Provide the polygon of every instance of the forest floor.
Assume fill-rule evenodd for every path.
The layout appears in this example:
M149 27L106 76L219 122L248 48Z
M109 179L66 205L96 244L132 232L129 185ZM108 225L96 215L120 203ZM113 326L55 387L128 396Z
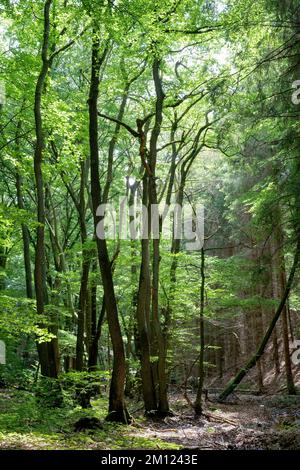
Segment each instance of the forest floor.
M162 422L147 424L145 428L138 433L142 436L148 438L160 439L177 444L186 448L195 448L205 450L272 449L300 449L300 397L238 395L225 404L207 401L202 418L195 419L192 410L180 399L173 400L173 409L177 411L174 417L167 418Z
M105 449L175 449L186 448L231 450L240 449L300 449L300 396L290 397L281 395L269 396L235 395L228 404L218 404L212 396L205 404L204 414L201 418L195 419L192 411L180 394L173 394L171 399L174 416L159 421L146 419L141 416L141 407L136 403L129 404L134 416L134 423L130 426L121 426L103 422L108 402L104 397L93 401L93 408L84 410L79 407L66 407L55 409L39 408L32 393L4 388L0 392L0 450L11 449L39 450L44 449L86 449L90 450ZM85 416L101 418L101 425L99 429L76 432L74 426L77 420Z

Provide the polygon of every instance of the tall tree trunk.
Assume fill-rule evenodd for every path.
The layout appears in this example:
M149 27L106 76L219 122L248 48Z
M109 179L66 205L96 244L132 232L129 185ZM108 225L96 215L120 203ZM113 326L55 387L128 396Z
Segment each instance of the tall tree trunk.
M87 258L86 250L83 246L83 256L81 277L80 286L80 290L78 303L77 318L77 325L76 348L76 371L83 371L84 359L84 342L85 320L86 312L87 308L88 292L88 280L89 276L90 262Z
M126 370L125 354L123 340L119 321L117 303L115 295L112 271L112 267L110 262L106 240L97 237L96 241L97 245L98 257L104 292L107 318L112 344L114 357L109 399L109 413L106 419L126 423L128 422L130 418L124 400L124 394ZM101 203L101 192L99 168L98 126L98 109L99 79L100 67L104 60L107 53L107 46L101 56L99 55L100 47L100 43L98 37L99 33L95 28L93 32L91 76L89 98L88 102L89 106L89 131L91 178L91 192L95 232L98 224L101 220L97 214L97 210Z
M256 343L255 346L255 350L259 346L259 342L256 338L261 338L263 333L262 312L262 306L259 306L257 310L254 315L255 315L255 328L254 330ZM258 391L263 392L264 387L263 366L263 357L262 357L258 360L257 365L257 370L258 372L257 377ZM262 290L260 287L260 298L262 298L263 292L262 294Z
M85 217L85 198L86 172L86 161L80 161L80 182L79 203L75 205L77 206L80 229L82 252L82 257L81 278L77 314L77 325L76 348L76 371L83 371L84 361L84 341L85 321L87 309L88 291L88 284L91 259L91 254L90 250L86 248L85 244L87 240L87 231Z
M149 184L147 172L145 171L143 178L143 192L142 203L148 210L146 225L148 224L147 229L147 233L144 233L141 242L141 261L139 282L139 286L137 296L137 316L138 338L138 346L141 364L141 373L143 397L145 409L146 413L157 409L157 407L152 369L150 355L150 328L149 323L150 301L150 276L149 241L149 215L148 192L148 184Z
M201 250L201 274L200 297L200 314L199 318L200 338L200 344L199 367L199 374L197 392L196 399L194 405L195 414L199 417L202 413L202 397L204 377L204 350L205 346L204 335L204 313L205 291L205 258L204 247Z
M279 295L278 292L278 288L276 272L274 254L276 250L273 242L270 245L270 270L271 290L271 294L273 301L278 300ZM277 324L274 328L272 335L272 351L274 366L275 373L277 376L280 372L280 363L279 354L278 339L278 335L277 331L278 327Z
M161 415L170 414L167 392L168 388L166 359L167 355L166 344L164 340L160 319L159 310L159 290L160 256L160 238L161 228L159 223L158 234L154 235L152 243L153 250L152 267L152 286L151 290L152 296L151 300L153 329L157 346L158 356L157 366L158 386L158 410ZM162 113L164 97L160 75L160 61L155 57L152 67L153 78L156 94L156 98L155 121L150 140L149 165L151 173L149 176L149 194L150 212L153 208L158 210L158 202L156 180L157 143L161 131L162 117Z
M35 91L34 109L35 123L36 140L34 156L34 170L36 187L38 222L36 247L34 276L37 308L37 312L40 316L45 314L45 306L48 302L48 297L46 281L45 240L45 210L44 185L42 167L44 144L44 134L41 108L42 106L42 95L50 65L48 57L50 26L50 9L52 0L46 0L44 7L44 27L42 51L42 66L38 78ZM58 343L56 338L46 343L38 343L38 350L42 376L57 378L59 369L58 352Z
M137 310L137 297L138 293L137 288L137 267L136 263L137 247L137 243L135 239L134 233L131 233L130 249L131 261L131 289L132 287L131 295L130 316L128 330L128 341L126 353L127 360L126 379L126 385L125 392L126 396L133 397L134 381L130 367L130 361L132 357L135 359L140 358L140 348L138 342L136 314ZM135 210L135 197L138 185L136 181L133 185L129 185L129 178L127 182L129 193L129 207ZM131 228L135 218L132 211L129 217L130 228ZM132 347L132 342L134 343L134 347ZM138 392L141 393L141 387ZM140 374L138 370L136 374Z
M0 246L0 290L4 290L6 286L6 275L5 271L7 262L7 254L8 252L7 247L3 246Z
M281 317L282 323L282 329L283 341L285 364L286 379L288 394L295 395L296 393L293 376L291 363L289 343L288 321L287 306L287 302L284 306ZM277 266L275 268L275 275L278 279L279 291L279 297L282 296L286 288L286 275L285 262L283 250L283 236L280 224L275 229L275 240L276 252L274 255L277 262ZM278 209L279 216L277 220L277 224L281 220L279 211Z
M101 336L102 328L103 323L105 318L105 296L104 298L103 296L101 309L96 328L95 332L92 335L91 342L89 350L89 354L88 365L90 371L96 370L97 366L98 359L98 355L99 341Z
M26 224L22 223L22 229L23 251L23 255L25 271L25 275L26 289L27 298L32 299L34 296L32 280L31 260L30 253L30 235L29 230ZM16 180L17 200L19 209L24 210L24 204L22 192L22 179L20 174L17 170L16 176Z
M22 231L23 251L23 255L25 271L26 294L28 299L33 299L34 295L33 289L32 274L31 264L30 247L30 234L27 224L22 223L21 227ZM17 201L17 205L20 210L25 210L22 187L23 182L22 177L18 168L16 170L16 185ZM20 136L22 122L19 119L17 124L16 141L16 153L20 159L20 143L19 134ZM22 104L21 111L23 108Z
M277 327L275 327L273 333L272 337L273 339L273 357L275 373L277 376L280 372L280 366L279 353L278 342Z
M98 355L98 344L99 338L97 338L96 347L94 352L93 347L97 334L97 322L98 324L97 315L97 285L95 277L97 272L97 260L93 260L91 269L93 276L91 276L89 284L89 315L90 322L89 327L89 331L85 331L88 338L88 366L89 370L97 369Z
M218 334L217 339L219 341L215 342L218 344L217 355L217 365L218 375L219 379L222 379L223 375L224 355L224 333L222 332Z

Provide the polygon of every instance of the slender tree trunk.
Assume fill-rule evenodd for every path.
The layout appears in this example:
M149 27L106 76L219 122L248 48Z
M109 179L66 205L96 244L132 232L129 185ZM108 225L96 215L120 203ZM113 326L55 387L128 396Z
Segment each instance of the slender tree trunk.
M217 350L217 361L218 377L222 380L223 374L224 354L224 342L223 331L222 334L219 334L218 339L219 347Z
M126 396L132 397L134 390L134 379L130 370L130 361L131 357L141 359L140 349L138 340L136 312L137 312L137 300L138 290L137 281L138 283L136 259L137 251L137 243L135 239L135 233L131 233L130 251L131 257L131 286L132 290L131 297L131 307L128 331L128 340L126 354L127 359L126 380L126 385L125 392ZM129 185L129 178L127 182L129 193L129 207L135 210L135 197L138 185L137 181L133 185ZM129 216L130 228L134 224L135 218L133 211ZM141 388L139 388L139 393L141 393ZM133 341L134 347L131 346ZM136 374L140 374L138 370Z
M22 223L22 230L23 250L23 254L25 270L25 274L26 290L27 298L32 299L34 296L32 278L31 262L30 251L30 235L29 230L26 224ZM18 171L16 174L16 184L18 207L19 209L23 210L25 209L24 204L22 192L22 180L21 176Z
M284 306L281 317L282 325L283 342L285 363L286 380L287 386L288 394L295 395L296 393L293 376L290 355L289 340L288 325L287 302ZM276 271L275 274L278 279L278 283L279 287L280 297L282 296L286 288L286 278L285 261L283 251L283 235L279 224L275 232L275 239L276 249L275 258L277 261ZM281 220L279 211L278 209L279 216L278 221Z
M270 245L270 255L271 259L270 266L271 290L272 299L275 301L279 298L277 278L274 253L276 253L276 248L272 242ZM275 325L272 336L272 346L273 358L275 374L278 375L280 372L280 361L279 357L278 336L277 330L279 325Z
M76 371L83 371L84 359L84 342L85 320L87 306L88 292L88 282L90 265L90 261L86 257L85 248L83 248L83 257L82 268L79 297L77 315L77 326L76 349Z
M44 27L42 51L42 66L38 78L35 91L34 110L35 121L36 141L34 156L34 169L36 188L38 222L36 247L34 276L37 308L37 313L41 315L45 314L45 306L48 302L48 296L46 282L45 240L45 210L44 185L42 167L44 144L44 134L41 108L42 106L42 95L46 79L50 66L48 55L50 27L50 9L52 0L46 0L44 7ZM59 369L58 356L58 343L56 338L46 343L38 343L38 350L42 376L57 378Z
M196 399L194 405L195 414L199 417L202 413L202 397L204 378L204 350L205 346L204 329L204 313L205 291L205 256L204 249L202 246L201 253L201 274L200 297L200 315L199 319L200 337L200 343L199 366L199 374L197 392Z
M288 325L286 308L283 310L282 319L283 342L284 346L285 367L286 375L286 379L288 394L291 395L296 395L296 390L294 382L291 363L289 343Z
M106 419L120 422L127 423L130 418L124 400L124 391L125 385L126 367L124 347L118 314L117 302L115 295L112 273L112 268L109 257L106 240L97 237L96 241L97 245L98 257L102 280L105 298L105 303L108 323L112 344L114 356L109 398L109 413ZM97 210L101 203L101 192L99 166L98 127L98 107L97 103L99 91L99 74L101 65L105 58L107 51L107 47L101 57L99 56L100 44L98 37L98 31L94 29L93 32L92 55L92 66L89 99L89 131L91 178L91 192L95 230L95 232L98 224L101 220L97 214Z
M97 316L97 284L95 278L97 270L97 261L93 259L91 268L93 276L91 276L89 284L89 314L88 316L90 320L87 324L87 328L86 334L88 338L88 366L89 370L97 369L98 353L98 341L95 353L93 350L94 341L97 335L97 325L98 321Z
M105 296L104 298L103 296L101 309L96 328L95 334L92 335L92 339L89 351L88 367L91 372L97 368L98 355L99 345L100 336L101 338L102 327L105 317Z
M259 341L256 339L261 337L263 333L261 311L261 307L258 307L257 311L254 314L255 318L254 319L255 323L254 334L256 342L255 347L256 350L259 345ZM262 356L257 362L257 381L258 389L261 393L262 392L264 387L263 376L263 367L262 360Z
M87 309L88 289L88 284L91 259L91 252L86 248L85 244L87 240L87 231L85 217L85 195L86 173L85 162L81 160L81 174L80 181L79 204L77 204L78 214L80 227L80 231L82 251L82 262L81 275L79 299L78 303L77 318L76 356L76 371L83 371L84 361L84 341L85 321Z
M291 339L292 342L294 342L294 335L292 319L291 314L291 310L288 301L287 306L287 314L288 318L289 332Z
M163 336L159 313L159 285L160 263L160 236L161 228L159 223L158 232L153 238L152 245L153 249L152 268L152 286L151 290L152 296L151 300L153 329L157 346L158 356L157 366L158 386L158 410L161 415L170 414L167 392L168 388L167 371L166 357L167 357L166 343ZM156 58L153 63L152 70L156 94L156 100L155 121L150 140L149 165L151 172L149 179L149 194L150 210L157 208L158 202L156 182L157 142L161 131L162 117L162 113L164 97L160 75L160 61Z
M22 231L23 251L23 255L25 271L25 276L26 290L27 298L32 299L34 298L33 286L32 277L31 260L30 251L30 233L28 228L26 224L22 223ZM17 201L17 205L20 210L25 210L22 187L23 183L22 177L18 168L16 170L16 185ZM16 141L16 153L20 159L20 144L19 135L21 131L21 125L22 123L20 119L17 124ZM21 108L23 110L23 104Z
M278 344L277 327L275 327L273 333L272 337L273 339L273 357L275 373L277 376L280 372L280 366L279 353Z
M2 246L0 246L0 270L1 268L0 275L0 290L4 290L6 286L6 275L5 271L7 262L7 253L8 251L6 247Z
M137 316L138 338L139 349L141 364L141 371L142 387L145 411L149 412L157 409L157 407L150 355L150 337L149 322L150 300L150 271L149 267L150 263L149 254L149 215L148 192L148 178L146 170L143 179L143 196L142 200L144 207L148 207L148 211L146 225L148 224L147 231L144 235L141 241L141 261L139 283L137 298Z

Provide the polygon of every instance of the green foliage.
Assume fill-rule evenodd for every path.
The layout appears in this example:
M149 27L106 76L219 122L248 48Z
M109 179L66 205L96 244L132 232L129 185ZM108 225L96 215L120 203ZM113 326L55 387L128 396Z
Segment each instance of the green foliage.
M74 418L88 413L77 406L97 395L96 413L104 418L104 398L112 367L112 345L105 315L102 325L98 324L104 293L96 248L90 180L89 90L90 86L92 41L99 39L99 56L107 51L99 76L98 117L99 165L102 196L108 188L108 202L115 206L136 184L135 203L141 202L144 167L140 153L141 138L136 135L137 123L143 120L146 140L146 159L158 131L154 179L158 200L163 204L170 188L171 203L177 202L182 190L183 204L188 207L205 206L205 273L201 273L200 251L186 251L186 240L175 249L170 236L163 232L160 241L158 329L166 344L166 368L180 380L199 354L199 319L203 313L205 333L205 369L208 376L216 366L216 357L233 352L225 347L242 323L247 336L248 323L260 312L267 318L279 301L273 283L275 230L281 229L282 258L275 267L287 272L292 263L295 241L299 237L300 215L299 189L300 185L298 111L291 103L291 83L299 75L297 31L298 2L267 0L182 1L130 0L109 1L85 0L53 1L50 10L49 55L51 64L42 92L41 108L44 140L42 163L46 219L45 227L45 280L48 296L43 315L37 316L35 301L26 297L26 281L31 283L34 298L34 270L38 223L37 191L33 163L36 146L34 107L35 89L41 65L41 47L43 40L43 1L25 0L14 1L0 0L1 25L0 30L1 81L5 86L5 102L0 103L0 338L7 343L8 361L0 370L4 382L13 388L19 385L31 391L34 384L39 403L33 403L31 393L27 407L24 396L12 393L13 404L21 415L20 420L8 411L2 428L15 434L18 441L28 414L28 431L45 433L40 442L63 447L62 429L64 418L69 426ZM136 314L141 262L141 242L113 238L107 244L112 265L114 285L132 393L139 391L141 383ZM99 336L98 372L62 372L57 382L36 379L38 360L35 343L49 342L57 334L61 372L74 366L81 308L80 299L85 287L82 274L88 263L87 299L84 308L84 368L98 326ZM107 427L111 437L100 431L97 436L77 437L70 431L68 444L71 448L89 446L155 446L158 442L132 438L120 433L119 428ZM151 307L152 284L146 294L145 321L150 327L152 367L160 360ZM154 58L158 61L163 91L162 126L154 127L158 104L153 75ZM300 310L299 278L289 300L292 309ZM48 410L56 399L56 393L61 393L65 403L60 410ZM201 274L204 274L204 305L200 301ZM149 253L150 278L153 273L153 249L151 245ZM41 412L52 429L42 427ZM17 404L19 397L25 412ZM168 188L173 174L173 186Z
M64 393L64 397L67 402L73 404L80 403L80 397L88 397L89 399L92 397L96 397L103 394L106 390L110 379L110 375L108 371L86 372L80 372L72 371L65 374L61 374L59 378L59 382L61 385Z
M31 341L28 335L22 335L18 337L12 337L1 335L1 340L4 341L6 348L6 363L0 365L0 381L2 382L4 387L14 388L28 390L32 390L36 375L37 365L36 359L37 359L36 347L33 341Z
M74 432L74 423L84 417L97 417L104 420L107 407L107 398L99 398L93 402L93 409L85 410L79 407L72 407L66 406L55 409L37 405L35 397L32 393L10 390L0 390L0 448L26 449L73 450L79 449L84 450L91 449L155 449L159 448L166 449L178 449L178 445L158 439L135 436L130 427L120 426L103 421L102 429L82 432Z
M42 317L37 315L34 301L26 298L14 298L1 293L0 294L0 308L1 312L0 321L0 332L7 337L12 337L19 336L23 334L34 334L36 337L38 342L46 342L51 340L55 336L49 332L45 325L49 324L49 319L45 316ZM40 327L43 323L44 327Z
M58 408L63 406L63 399L60 381L57 379L50 378L41 376L39 380L35 384L33 388L38 406L42 408Z

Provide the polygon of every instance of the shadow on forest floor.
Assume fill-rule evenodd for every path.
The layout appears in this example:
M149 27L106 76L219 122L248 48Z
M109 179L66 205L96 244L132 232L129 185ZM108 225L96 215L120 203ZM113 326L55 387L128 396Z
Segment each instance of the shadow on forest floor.
M34 396L28 392L3 388L0 392L0 449L26 449L30 450L53 449L169 449L187 448L208 449L300 449L300 397L274 396L237 396L232 403L220 404L208 401L203 417L195 419L192 412L180 395L172 394L172 407L175 413L174 417L169 417L161 421L151 421L141 417L141 407L134 414L135 420L133 426L120 426L103 421L107 410L107 398L94 399L92 409L84 410L79 407L66 407L55 409L44 408L37 406ZM75 432L74 425L77 420L88 416L100 418L102 422L100 429ZM137 404L133 403L131 407L137 409Z

